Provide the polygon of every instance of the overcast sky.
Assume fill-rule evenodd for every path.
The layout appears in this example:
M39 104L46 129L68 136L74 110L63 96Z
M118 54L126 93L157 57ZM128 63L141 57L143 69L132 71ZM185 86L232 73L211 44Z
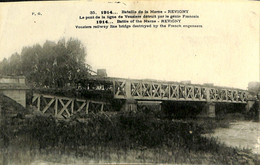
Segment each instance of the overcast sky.
M202 2L198 3L166 2L156 3L146 2L132 3L128 2L122 3L110 3L98 2L100 3L66 2L24 3L0 4L0 60L16 52L20 53L23 46L30 46L37 43L43 44L46 40L57 41L63 37L67 38L71 37L78 38L84 44L87 49L87 56L86 60L94 69L103 68L107 69L108 76L115 77L147 79L156 79L170 81L177 81L190 80L194 83L213 83L216 85L234 87L246 89L249 81L259 81L259 26L260 22L259 15L259 2L238 2L232 3L214 2L210 3ZM101 29L76 29L74 25L84 25L88 23L78 19L80 15L88 15L90 10L100 11L104 9L112 9L118 12L122 9L127 10L145 10L157 10L180 9L189 10L192 14L201 16L196 22L203 25L203 28L183 29ZM41 12L42 16L32 16L32 12Z

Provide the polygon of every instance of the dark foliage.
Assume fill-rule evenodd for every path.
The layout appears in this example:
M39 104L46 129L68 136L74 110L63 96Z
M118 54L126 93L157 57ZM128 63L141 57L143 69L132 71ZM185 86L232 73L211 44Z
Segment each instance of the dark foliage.
M21 124L24 127L15 127L20 131L13 137L26 135L26 138L35 143L34 144L33 148L39 148L41 152L47 152L57 150L61 153L74 152L77 157L83 152L85 156L91 153L97 153L104 150L104 149L113 147L117 150L125 151L134 150L142 151L154 148L168 148L171 152L178 153L185 153L187 159L190 155L192 158L192 153L198 153L212 156L210 159L218 160L218 163L223 164L242 164L239 162L244 161L246 165L249 162L240 156L241 154L249 155L249 151L231 148L219 143L213 138L207 138L200 135L208 129L212 129L215 120L206 120L203 124L196 121L170 120L157 118L154 112L152 112L144 109L137 112L100 113L97 114L91 113L85 116L85 120L83 121L76 118L72 118L69 120L59 120L56 118L49 116L36 116L29 118L25 118ZM254 158L249 158L255 162L260 162ZM10 126L9 130L12 130Z
M132 148L145 147L150 148L165 145L172 147L183 148L189 150L205 152L218 152L224 146L216 144L216 141L205 138L199 135L203 132L203 128L193 122L162 120L156 118L151 114L140 112L136 113L132 112L124 112L112 115L102 114L89 114L87 120L84 122L80 122L76 120L65 121L63 120L57 120L52 117L47 117L37 116L31 119L31 129L30 131L34 139L37 139L40 145L40 148L67 146L68 147L76 148L83 145L86 146L105 145L112 144L115 146L131 149ZM233 153L232 149L228 149L224 147L227 151Z
M85 64L85 59L86 55L85 48L79 40L70 38L67 42L63 39L59 40L57 43L49 41L46 41L42 46L38 44L28 47L23 48L20 54L14 53L11 57L0 62L0 75L7 75L16 76L23 75L27 78L27 83L33 86L50 88L53 87L64 87L68 85L74 85L80 82L82 78L86 77L89 73L88 72L88 68Z

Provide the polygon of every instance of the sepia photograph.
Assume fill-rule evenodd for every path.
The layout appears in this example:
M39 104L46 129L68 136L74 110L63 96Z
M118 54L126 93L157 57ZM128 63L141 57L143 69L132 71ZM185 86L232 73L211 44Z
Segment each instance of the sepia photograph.
M153 164L260 165L260 109L259 105L260 87L260 3L256 1L235 0L231 1L134 1L129 0L117 1L91 1L0 2L0 164L7 165L74 165L97 164L101 165L118 164Z

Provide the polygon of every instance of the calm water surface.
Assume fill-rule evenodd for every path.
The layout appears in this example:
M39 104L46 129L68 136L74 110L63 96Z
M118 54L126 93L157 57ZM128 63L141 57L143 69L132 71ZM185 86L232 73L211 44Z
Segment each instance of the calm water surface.
M247 148L251 149L253 153L258 154L260 154L260 122L253 122L241 121L237 121L239 122L235 122L231 123L230 128L222 128L216 129L214 133L205 135L209 137L214 137L229 146L243 148Z

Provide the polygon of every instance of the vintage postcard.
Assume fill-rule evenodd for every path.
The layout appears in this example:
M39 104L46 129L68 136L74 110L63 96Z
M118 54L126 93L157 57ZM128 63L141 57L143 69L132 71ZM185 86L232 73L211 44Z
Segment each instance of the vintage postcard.
M111 164L260 164L260 125L259 121L260 65L260 3L255 1L134 1L74 1L10 2L0 3L0 108L1 112L0 157L0 164Z

